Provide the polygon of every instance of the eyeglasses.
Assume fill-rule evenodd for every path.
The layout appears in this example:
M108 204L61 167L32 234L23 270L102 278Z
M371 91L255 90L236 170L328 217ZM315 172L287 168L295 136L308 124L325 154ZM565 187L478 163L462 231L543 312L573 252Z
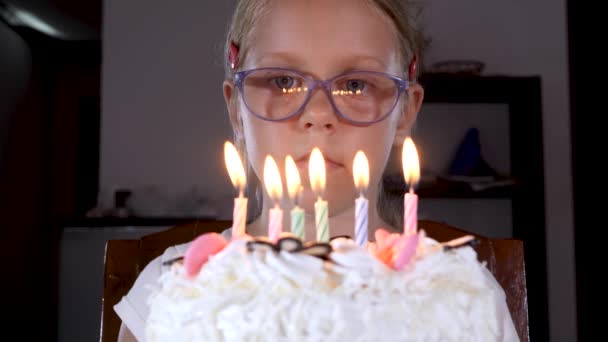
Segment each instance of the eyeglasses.
M394 109L402 93L408 88L409 84L407 80L381 72L367 71L352 71L334 77L328 80L316 80L309 76L294 70L282 68L258 68L239 72L235 74L235 85L240 92L246 107L252 114L261 119L269 121L285 121L300 114L304 109L312 96L314 90L320 86L328 96L335 113L344 120L353 124L366 125L378 122L386 118Z

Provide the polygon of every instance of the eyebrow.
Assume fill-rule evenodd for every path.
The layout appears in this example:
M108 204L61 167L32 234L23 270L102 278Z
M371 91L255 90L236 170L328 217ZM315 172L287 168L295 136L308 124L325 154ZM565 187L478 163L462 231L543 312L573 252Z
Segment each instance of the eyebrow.
M389 68L386 62L379 58L371 56L353 55L352 56L341 58L339 62L339 67L346 67L345 72L351 66L357 66L349 69L356 69L377 68L383 71ZM265 63L284 63L292 66L296 66L305 64L305 60L299 56L291 53L283 52L270 52L254 60L255 65L259 65Z
M362 56L354 55L349 58L344 58L341 62L345 65L358 65L362 64L374 66L384 70L388 68L386 62L376 57L370 56Z
M276 62L278 61L284 63L294 65L300 65L304 63L303 59L294 54L282 52L271 52L265 54L254 60L254 64L258 65L267 61Z

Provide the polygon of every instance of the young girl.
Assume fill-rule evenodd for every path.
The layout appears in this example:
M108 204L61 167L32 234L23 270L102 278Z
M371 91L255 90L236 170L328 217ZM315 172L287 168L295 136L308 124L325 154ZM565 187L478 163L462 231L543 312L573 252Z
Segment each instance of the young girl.
M351 235L354 215L354 199L358 195L353 182L353 159L358 150L364 151L369 161L370 179L368 188L370 237L374 237L373 230L380 227L396 230L383 217L377 208L381 178L394 144L401 144L410 130L423 101L423 88L417 84L415 70L418 53L421 49L421 37L415 22L416 10L407 0L240 0L237 5L227 37L226 48L226 79L223 85L223 91L236 142L258 179L262 179L265 155L272 155L279 165L283 165L286 155L292 155L299 169L304 188L300 205L313 216L315 195L308 184L308 158L313 148L318 147L325 157L327 173L326 187L323 197L330 203L329 216L331 235ZM145 268L130 291L115 308L122 321L120 340L143 340L144 323L147 315L147 286L153 286L161 271L161 262L183 254L188 245L171 247ZM249 235L267 235L268 213L273 204L264 190L261 214L246 227ZM306 237L315 237L314 216L306 217ZM505 324L505 334L516 335L507 310ZM292 204L286 199L281 205L287 213Z

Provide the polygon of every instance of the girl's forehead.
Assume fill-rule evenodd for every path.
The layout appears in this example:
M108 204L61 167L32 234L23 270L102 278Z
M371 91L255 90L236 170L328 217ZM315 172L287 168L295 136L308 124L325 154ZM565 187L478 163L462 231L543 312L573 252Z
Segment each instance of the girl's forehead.
M345 1L323 0L311 1L274 1L271 7L255 26L249 44L249 51L246 63L247 67L276 66L300 66L304 69L322 64L327 67L366 68L374 70L393 71L399 60L399 47L395 30L389 19L364 1L354 0Z

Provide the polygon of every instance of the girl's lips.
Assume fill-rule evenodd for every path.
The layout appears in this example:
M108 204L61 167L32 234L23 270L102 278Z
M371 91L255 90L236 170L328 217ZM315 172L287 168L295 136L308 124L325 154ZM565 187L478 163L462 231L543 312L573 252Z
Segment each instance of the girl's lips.
M344 167L344 165L340 163L334 161L330 159L324 158L326 171L329 171L339 169ZM309 156L304 156L306 157L301 158L296 161L296 165L301 171L303 170L307 172L308 172L309 158Z

